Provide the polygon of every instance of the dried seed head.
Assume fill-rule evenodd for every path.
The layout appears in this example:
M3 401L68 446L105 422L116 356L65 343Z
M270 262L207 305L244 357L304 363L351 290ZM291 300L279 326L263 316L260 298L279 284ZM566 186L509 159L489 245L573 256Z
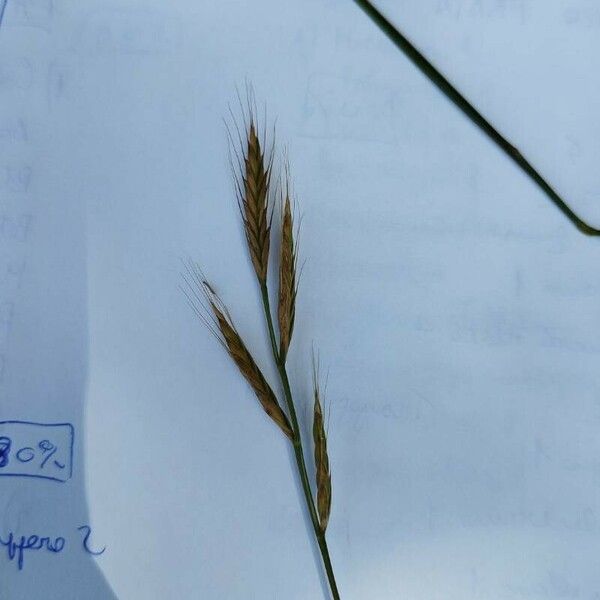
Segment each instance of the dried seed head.
M320 396L317 370L313 362L313 384L314 400L313 433L316 472L317 494L317 507L321 529L325 532L329 519L331 507L332 492L331 479L327 449L327 442Z
M264 410L291 440L293 436L291 426L286 416L280 407L275 395L242 340L228 314L215 302L211 300L210 304L229 353L243 375L253 389Z
M272 150L265 153L258 134L252 111L249 116L249 124L246 131L245 141L240 141L240 148L239 152L232 148L238 162L234 167L238 204L242 218L251 261L260 284L265 284L267 278L270 237L271 216L269 208L269 193L271 181L272 159ZM230 144L234 145L230 135Z
M293 436L289 421L279 405L274 393L265 379L229 318L212 302L211 307L215 315L229 353L241 372L253 389L264 410L291 440Z
M284 362L288 351L293 331L295 316L295 305L297 289L296 284L296 250L293 237L293 221L289 193L286 192L284 204L282 210L281 240L279 278L278 316L280 337L280 357Z
M293 439L292 429L287 417L281 408L274 393L241 338L226 307L212 288L203 278L199 269L190 263L187 268L187 276L184 275L188 290L184 289L189 301L196 313L220 342L231 357L244 377L253 389L264 410L279 427L288 438Z

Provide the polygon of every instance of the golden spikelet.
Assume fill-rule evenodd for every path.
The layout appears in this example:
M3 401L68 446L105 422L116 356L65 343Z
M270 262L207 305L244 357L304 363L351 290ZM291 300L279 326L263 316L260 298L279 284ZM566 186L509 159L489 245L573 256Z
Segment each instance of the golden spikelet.
M266 283L270 242L270 235L271 217L269 213L269 190L271 181L272 153L266 156L261 145L254 119L251 112L249 125L247 128L245 144L243 141L241 150L243 161L238 161L239 172L236 177L236 182L238 201L251 260L258 279L261 284Z
M209 302L227 349L242 374L253 389L264 410L280 428L288 438L292 439L293 435L289 421L280 407L275 395L243 342L226 310L220 305L211 289L212 297Z
M265 321L267 326L274 364L278 372L290 420L282 409L274 393L242 340L226 307L208 283L198 266L190 260L183 276L186 285L182 289L196 313L234 361L243 376L252 388L263 408L293 444L297 469L333 598L340 599L330 558L325 534L331 512L332 488L327 445L327 437L320 394L317 364L313 355L313 387L314 395L313 434L316 475L316 506L312 488L307 476L302 430L299 424L286 367L286 360L294 329L297 288L297 241L295 237L287 166L285 192L277 176L275 189L270 191L274 149L273 144L265 150L266 129L259 133L256 124L256 105L251 87L246 85L247 110L243 106L238 92L244 127L240 128L230 108L234 129L227 127L229 137L230 163L233 171L238 205L241 215L251 261L260 286ZM267 279L272 218L271 199L277 195L281 200L281 242L278 267L279 273L278 306L279 344L276 337Z
M317 507L320 525L323 532L326 530L330 514L332 495L331 479L327 449L327 442L320 396L317 369L313 363L313 384L314 402L313 431L314 449L316 472L317 494Z
M282 208L281 240L280 255L279 282L278 315L280 338L280 359L284 362L290 344L295 320L296 282L296 250L293 237L293 221L289 193L286 192L284 204Z
M292 428L286 415L282 410L274 393L241 338L228 311L219 297L203 277L199 268L190 262L187 266L187 274L183 276L188 287L183 289L193 309L229 354L246 380L254 391L265 412L279 427L290 440L293 438Z

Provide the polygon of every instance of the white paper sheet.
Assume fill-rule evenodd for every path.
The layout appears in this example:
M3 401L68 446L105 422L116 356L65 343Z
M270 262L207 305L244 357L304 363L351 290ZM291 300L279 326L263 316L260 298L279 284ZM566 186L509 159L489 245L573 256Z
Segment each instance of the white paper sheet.
M0 599L93 599L310 600L328 596L287 441L264 414L234 366L191 312L181 291L181 259L197 259L228 305L249 347L278 391L231 182L223 117L238 109L235 89L250 80L290 157L294 191L303 217L300 250L303 268L289 370L307 432L310 420L310 353L314 344L328 373L329 441L334 503L327 538L344 600L600 599L600 379L600 244L576 231L537 188L413 67L350 0L262 0L255 2L0 0L0 455L9 461L0 468ZM590 223L600 224L600 84L600 6L588 0L424 0L418 3L386 1L378 5L525 155Z

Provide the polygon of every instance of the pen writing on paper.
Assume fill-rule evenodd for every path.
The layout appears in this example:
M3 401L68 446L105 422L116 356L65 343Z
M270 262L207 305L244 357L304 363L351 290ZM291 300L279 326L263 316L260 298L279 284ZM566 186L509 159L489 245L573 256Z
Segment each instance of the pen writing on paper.
M23 477L49 480L64 483L72 477L74 433L74 426L69 423L47 424L22 421L1 421L0 426L0 477Z
M39 552L53 554L60 554L67 548L67 539L62 536L53 537L34 534L17 536L11 530L6 537L0 536L0 547L6 548L6 556L10 562L16 561L17 567L19 571L23 570L25 563L25 556L27 552ZM79 532L82 532L82 539L81 543L83 551L87 554L94 556L102 555L106 549L105 547L99 550L95 550L92 546L90 540L92 529L88 524L77 528Z

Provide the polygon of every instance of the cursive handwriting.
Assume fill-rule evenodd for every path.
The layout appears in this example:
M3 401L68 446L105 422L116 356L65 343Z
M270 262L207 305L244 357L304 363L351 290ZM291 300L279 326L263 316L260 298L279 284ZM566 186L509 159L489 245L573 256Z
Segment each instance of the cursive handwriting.
M11 531L6 540L0 537L0 545L6 547L9 561L17 560L18 569L23 570L25 551L29 550L34 551L47 551L53 553L59 553L63 551L66 542L64 538L58 537L53 540L48 537L41 537L37 535L23 536L16 538Z
M100 550L96 551L92 550L88 542L91 535L91 529L87 524L78 528L78 531L86 531L83 541L83 547L86 552L94 556L102 555L105 551L107 547L104 547Z
M8 536L4 538L0 535L0 547L6 548L6 554L9 561L16 561L18 570L22 571L24 567L25 554L29 551L47 552L53 554L60 554L66 548L67 542L66 538L60 536L55 538L33 534L28 536L16 536L13 532L9 532ZM106 548L97 551L90 548L89 539L93 530L87 525L77 528L79 532L84 532L82 542L82 547L85 552L93 556L98 556L104 553Z

